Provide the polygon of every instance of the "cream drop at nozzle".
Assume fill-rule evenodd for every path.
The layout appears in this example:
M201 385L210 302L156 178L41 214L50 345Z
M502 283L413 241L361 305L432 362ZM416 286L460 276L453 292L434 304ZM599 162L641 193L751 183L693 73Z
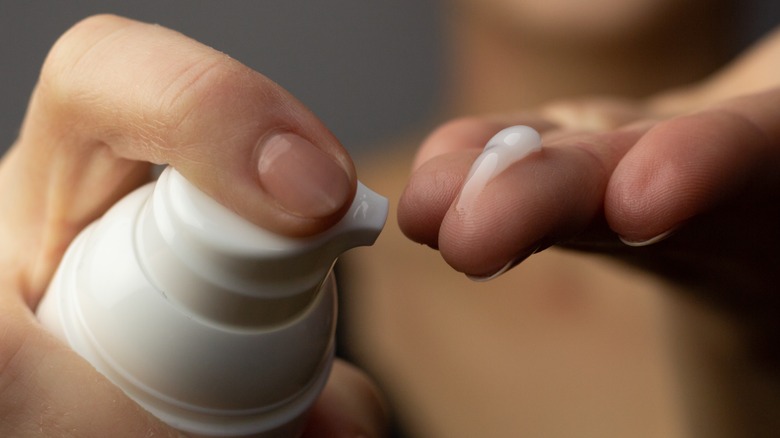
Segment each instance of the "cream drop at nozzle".
M468 209L490 181L505 170L512 164L541 149L542 145L541 138L538 132L529 126L518 125L501 130L488 141L482 152L473 164L462 188L455 210L462 211Z

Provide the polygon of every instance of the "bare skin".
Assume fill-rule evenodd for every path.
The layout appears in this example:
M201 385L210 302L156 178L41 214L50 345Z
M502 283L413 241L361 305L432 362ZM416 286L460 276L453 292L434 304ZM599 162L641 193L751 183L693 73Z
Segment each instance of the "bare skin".
M756 359L752 336L774 332L745 323L764 320L738 310L732 299L776 285L777 161L777 101L778 43L775 36L763 49L696 85L668 91L712 67L713 60L695 58L682 69L673 56L662 64L683 73L629 90L632 81L603 81L604 64L618 72L620 50L596 62L557 56L554 79L525 96L510 87L486 87L519 77L517 69L538 58L484 68L508 53L487 51L480 70L459 84L445 116L478 115L450 122L428 136L416 157L402 149L381 157L377 166L360 166L364 181L399 205L399 222L391 221L376 247L355 255L351 272L360 291L349 296L344 315L358 357L382 382L406 427L418 436L710 436L758 436L777 417L772 378ZM37 326L32 313L63 251L76 232L126 192L147 179L148 163L171 163L207 192L254 222L289 235L307 235L326 228L338 218L354 190L355 173L350 161L331 134L297 101L262 76L173 32L112 17L85 20L60 40L46 63L18 142L0 164L0 203L5 213L0 220L0 304L4 316L0 321L0 436L36 436L177 435L135 405L83 361ZM329 158L338 183L327 203L305 213L297 210L295 186L261 183L262 139L279 130L299 134ZM372 384L362 373L340 362L312 417L311 436L381 435L385 414ZM489 185L472 210L458 215L452 208L469 167L487 138L504 126L526 122L544 132L545 152L512 167ZM552 248L531 256L508 273L488 283L472 283L460 273L486 276L513 259L554 243L577 248L579 253ZM678 226L676 233L651 246L629 249L617 238L640 243ZM608 93L612 83L622 98L578 98L589 92ZM542 84L553 72L542 68L526 82ZM438 252L411 242L410 238L437 248ZM575 99L544 103L569 94ZM631 68L615 77L630 78ZM748 399L750 410L735 401Z
M389 224L374 251L353 255L349 272L357 279L346 316L357 358L379 379L413 437L510 436L665 436L770 436L777 429L776 364L766 354L778 338L772 311L776 308L778 220L777 195L780 152L778 69L780 65L780 34L775 33L754 50L707 78L681 88L675 80L646 97L582 97L526 106L510 86L503 93L453 91L460 113L478 113L443 124L424 139L415 157L400 152L360 165L362 179L398 202L397 223ZM490 182L472 209L464 212L455 208L462 183L484 143L498 130L514 124L527 124L543 131L544 151L516 164ZM488 277L510 261L552 245L494 281L475 284L456 272ZM500 75L522 77L522 70L487 62L482 68ZM624 244L646 242L663 235L667 238L639 248ZM404 241L404 235L435 250Z
M138 406L75 353L45 331L32 314L63 252L76 233L129 191L149 179L150 163L170 163L206 192L255 223L288 235L308 235L327 228L344 213L354 193L355 174L352 162L337 140L305 107L271 81L230 58L168 29L117 17L97 15L78 23L55 44L44 65L18 140L0 163L0 240L0 408L0 435L19 437L58 436L180 436L178 432L165 425ZM311 418L306 436L382 436L385 422L382 401L370 380L356 368L339 361ZM331 175L336 181L325 203L295 204L306 187L279 183L284 176L263 173L264 151L277 131L307 139L298 149L316 157L319 164L307 170L292 168L290 177Z

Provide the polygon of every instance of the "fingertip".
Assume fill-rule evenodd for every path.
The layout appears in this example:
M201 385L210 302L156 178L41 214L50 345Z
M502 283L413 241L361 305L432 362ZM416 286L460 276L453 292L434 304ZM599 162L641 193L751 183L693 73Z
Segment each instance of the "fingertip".
M444 258L456 270L472 275L489 277L518 260L522 260L540 247L571 239L585 232L602 217L605 190L612 171L627 149L631 147L644 131L640 130L627 130L601 134L574 134L545 140L545 146L538 152L526 155L499 173L483 179L477 190L465 204L458 201L456 208L450 209L443 221L439 236L439 247Z
M335 438L352 437L357 438L382 437L387 434L389 423L389 415L387 407L379 390L366 374L348 363L338 360L334 364L330 379L325 389L311 411L303 434L303 438Z
M542 131L550 129L554 126L545 120L527 115L520 114L485 117L467 117L451 120L433 131L423 143L414 162L414 171L399 202L398 215L399 225L406 236L419 243L438 248L440 226L453 202L457 199L464 181L473 162L483 149L488 141L504 129L521 123L537 127Z
M457 196L471 162L478 151L457 152L438 156L423 164L417 171L413 173L399 201L397 214L399 226L404 234L413 241L437 248L440 225Z
M640 246L659 241L694 217L711 209L739 191L750 179L750 162L756 160L756 145L766 142L746 121L735 115L717 111L708 111L659 123L649 130L625 156L615 170L606 189L605 200L605 216L611 228L627 243Z

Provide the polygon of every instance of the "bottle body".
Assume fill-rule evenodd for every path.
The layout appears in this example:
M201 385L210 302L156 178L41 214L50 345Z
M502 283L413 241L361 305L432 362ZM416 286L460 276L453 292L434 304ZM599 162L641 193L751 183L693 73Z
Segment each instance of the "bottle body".
M225 317L211 318L172 298L149 271L147 249L139 248L139 227L145 217L154 192L150 184L131 193L81 233L68 250L38 310L40 321L150 412L177 429L200 436L296 436L302 428L305 414L325 385L333 358L336 317L336 287L331 271L299 309L267 324L228 323ZM182 280L182 284L198 283L197 270ZM254 297L238 292L242 299L252 301ZM175 292L181 296L188 294L186 289Z

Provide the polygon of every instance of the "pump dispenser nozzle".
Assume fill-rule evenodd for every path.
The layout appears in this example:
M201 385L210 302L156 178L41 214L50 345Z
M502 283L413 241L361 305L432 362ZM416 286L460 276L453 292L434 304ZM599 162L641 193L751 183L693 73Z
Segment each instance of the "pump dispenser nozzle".
M354 247L373 244L384 224L387 214L387 200L359 183L353 204L339 223L321 234L307 238L289 238L271 233L249 222L210 198L173 169L168 168L162 174L139 219L136 242L142 266L153 282L169 299L177 301L198 316L226 324L264 326L276 324L293 316L305 308L327 276L337 257L343 252Z
M359 184L354 202L341 221L322 234L304 239L286 238L261 229L212 200L172 169L166 169L157 182L131 193L80 234L68 250L38 310L39 320L139 403L162 420L183 431L203 436L295 436L302 426L302 419L326 382L333 356L336 302L332 265L339 254L355 246L373 244L387 216L387 200Z

